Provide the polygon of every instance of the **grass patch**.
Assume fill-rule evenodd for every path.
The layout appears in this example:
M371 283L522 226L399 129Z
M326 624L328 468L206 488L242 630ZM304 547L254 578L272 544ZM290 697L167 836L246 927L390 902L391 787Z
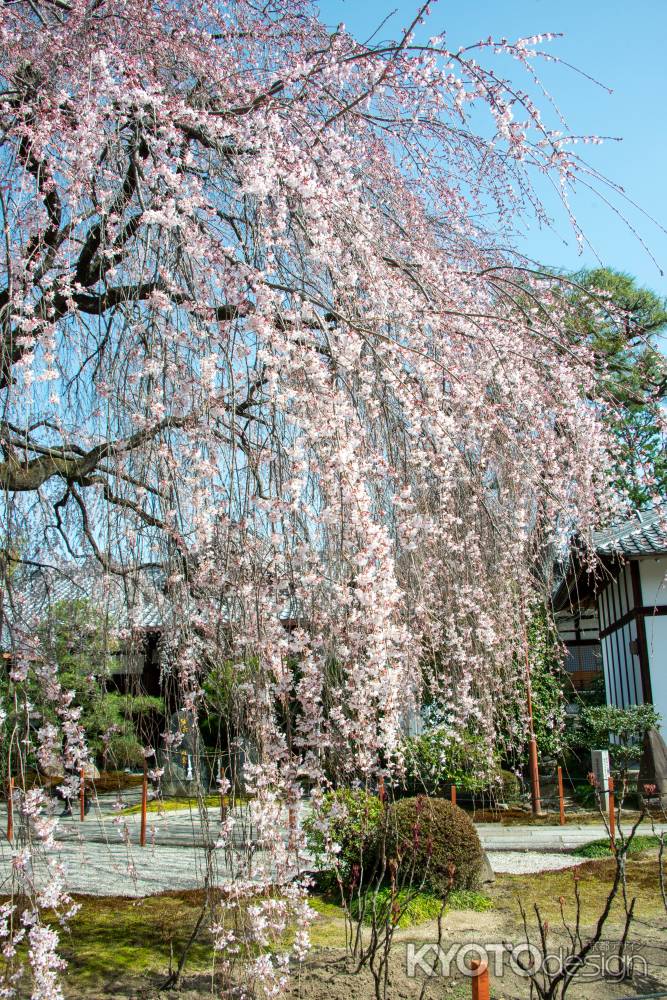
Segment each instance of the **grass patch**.
M428 893L400 890L393 895L390 888L384 887L374 892L369 892L353 898L350 908L351 915L356 920L361 915L365 924L372 924L374 915L379 924L389 919L400 928L415 926L437 918L442 908L442 899Z
M447 909L465 911L485 912L493 908L493 900L488 896L476 890L469 890L461 889L450 892L447 901Z
M198 811L200 800L196 798L172 798L162 799L158 798L150 800L147 804L147 813L154 813L169 812L183 810ZM202 800L205 808L215 808L220 806L220 795L207 795ZM137 814L141 812L141 802L126 807L121 810L121 815ZM237 805L242 801L237 797L233 803L225 796L225 806Z
M356 920L363 911L363 923L371 925L374 913L380 924L392 916L391 911L393 906L393 919L398 927L403 928L415 926L437 919L442 909L442 898L427 892L413 892L409 890L399 890L392 899L391 890L386 886L375 892L368 892L361 897L355 896L350 907L352 917ZM488 896L473 890L453 890L448 895L445 910L467 910L482 912L493 908L493 902Z
M612 853L609 839L598 839L590 842L574 850L576 856L592 859L599 859L612 857ZM659 837L652 835L636 835L633 839L628 848L628 854L638 854L648 850L658 849L660 844Z
M543 918L554 924L561 922L560 903L562 898L567 920L573 920L575 911L574 884L578 881L582 907L582 927L590 929L599 916L614 878L616 863L608 856L599 860L592 859L574 868L530 874L499 874L489 891L494 901L494 908L513 922L518 920L518 904L521 900L532 919L534 903L539 906ZM664 907L660 892L656 858L636 854L628 858L626 865L628 897L637 896L635 916L642 920L653 921L664 916ZM621 926L625 918L622 896L620 891L612 906L610 925Z

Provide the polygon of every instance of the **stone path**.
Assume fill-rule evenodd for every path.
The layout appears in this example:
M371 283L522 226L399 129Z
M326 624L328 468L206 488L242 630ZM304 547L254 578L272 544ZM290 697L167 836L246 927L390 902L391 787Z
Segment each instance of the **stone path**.
M235 879L263 880L267 872L276 880L293 878L299 870L277 873L272 856L258 841L245 812L236 813L230 851L216 847L220 825L219 808L207 810L206 821L202 822L198 814L187 809L159 814L150 812L147 817L146 846L140 847L140 816L136 814L119 816L107 808L90 811L82 823L77 815L59 819L55 847L49 852L48 861L56 860L62 865L65 885L70 892L83 894L139 897L164 891L202 888L207 872L212 884L223 885ZM6 808L0 814L0 897L9 893L13 872L12 857L28 842L19 817L15 821L15 833L13 846L6 841ZM47 858L40 844L33 840L36 846L26 875L38 887L43 886L49 878ZM308 858L303 858L303 869L308 867Z
M186 810L148 814L146 848L139 847L140 815L123 816L119 825L111 800L101 799L97 809L91 811L82 824L77 817L61 819L57 833L57 845L50 855L62 863L66 887L74 893L139 897L168 890L201 888L208 868L211 880L218 885L239 877L255 879L263 864L269 869L269 855L257 842L245 811L235 812L234 846L238 849L230 854L215 847L221 818L218 809L209 809L203 823L197 813ZM603 824L572 824L564 826L478 824L477 830L496 872L532 872L574 865L582 861L565 853L583 844L607 836ZM17 818L14 848L5 840L6 808L0 807L0 896L8 893L12 875L12 854L25 842L20 822ZM37 853L31 860L31 874L37 885L43 884L47 876L46 858ZM252 862L248 870L243 847L252 845ZM308 858L303 858L303 867L308 869ZM302 803L301 810L307 811L308 803ZM287 830L282 830L283 839L287 839Z
M487 851L487 857L494 874L532 874L575 867L586 862L586 859L565 853L546 853L531 851Z
M565 825L503 825L494 823L476 824L476 828L483 846L488 851L519 851L548 852L571 851L591 841L605 838L609 835L603 823L588 824L572 822ZM639 832L644 834L651 832L649 823L643 823ZM656 824L656 832L667 831L667 824ZM630 831L630 822L624 822L623 829L626 834Z

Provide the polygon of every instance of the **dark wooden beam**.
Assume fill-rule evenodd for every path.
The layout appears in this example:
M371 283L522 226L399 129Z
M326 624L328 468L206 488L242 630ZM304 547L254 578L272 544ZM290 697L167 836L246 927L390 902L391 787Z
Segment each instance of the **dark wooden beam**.
M630 568L633 596L635 606L638 652L643 699L645 703L653 701L649 659L645 625L645 612L655 614L660 607L660 613L667 613L667 606L657 606L653 609L644 609L643 604L640 570L638 562L634 560L630 562Z

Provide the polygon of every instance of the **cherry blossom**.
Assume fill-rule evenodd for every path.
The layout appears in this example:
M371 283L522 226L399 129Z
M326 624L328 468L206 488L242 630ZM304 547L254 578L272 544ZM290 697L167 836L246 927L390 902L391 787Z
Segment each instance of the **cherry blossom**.
M25 540L13 561L63 566L89 557L128 586L129 626L117 637L129 641L136 625L131 590L142 574L157 572L154 599L162 620L161 665L187 713L205 709L203 670L214 661L232 665L234 724L255 753L247 772L253 821L272 861L254 867L233 845L234 816L221 824L217 851L228 858L227 905L250 900L252 960L243 975L269 996L283 988L290 958L268 947L290 919L298 924L293 957L304 958L310 917L299 870L303 843L295 806L306 788L315 796L336 780L371 784L380 773L401 775L403 736L425 697L438 706L456 734L473 722L492 748L506 720L504 706L523 699L521 612L548 587L548 566L573 530L583 539L615 506L606 483L609 444L600 415L598 377L586 345L571 340L557 278L532 267L511 248L517 217L524 212L547 224L532 178L550 176L569 216L568 196L579 176L595 182L557 111L538 108L521 87L498 74L496 56L508 54L531 81L551 35L485 40L454 52L442 31L421 45L414 30L431 12L427 2L402 37L391 43L360 43L341 25L329 31L305 0L278 0L271 4L142 0L5 3L0 14L3 246L0 461L5 536ZM12 614L12 683L18 693L33 676L51 699L58 722L36 733L40 763L59 752L72 775L62 788L78 795L79 770L91 759L79 712L35 642L37 621ZM65 891L55 869L28 931L35 997L59 998L57 937L38 916ZM242 950L223 915L214 925L214 941L230 976ZM55 832L42 801L25 797L31 836L47 845ZM6 599L21 609L20 574L2 561ZM278 882L282 901L253 897ZM180 736L167 731L159 751L176 749ZM129 843L127 824L117 816L118 835ZM16 857L17 869L28 871L28 853Z

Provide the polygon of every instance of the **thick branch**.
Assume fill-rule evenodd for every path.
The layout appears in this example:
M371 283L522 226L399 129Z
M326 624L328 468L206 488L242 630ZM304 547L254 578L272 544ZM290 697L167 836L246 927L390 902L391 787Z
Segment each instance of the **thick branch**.
M178 417L170 416L126 438L101 443L80 456L62 449L55 448L47 454L22 463L11 457L0 464L0 489L11 492L25 492L39 489L48 480L55 477L70 483L77 483L87 486L87 481L102 460L127 453L135 450L167 429L182 428L193 421L193 415Z

